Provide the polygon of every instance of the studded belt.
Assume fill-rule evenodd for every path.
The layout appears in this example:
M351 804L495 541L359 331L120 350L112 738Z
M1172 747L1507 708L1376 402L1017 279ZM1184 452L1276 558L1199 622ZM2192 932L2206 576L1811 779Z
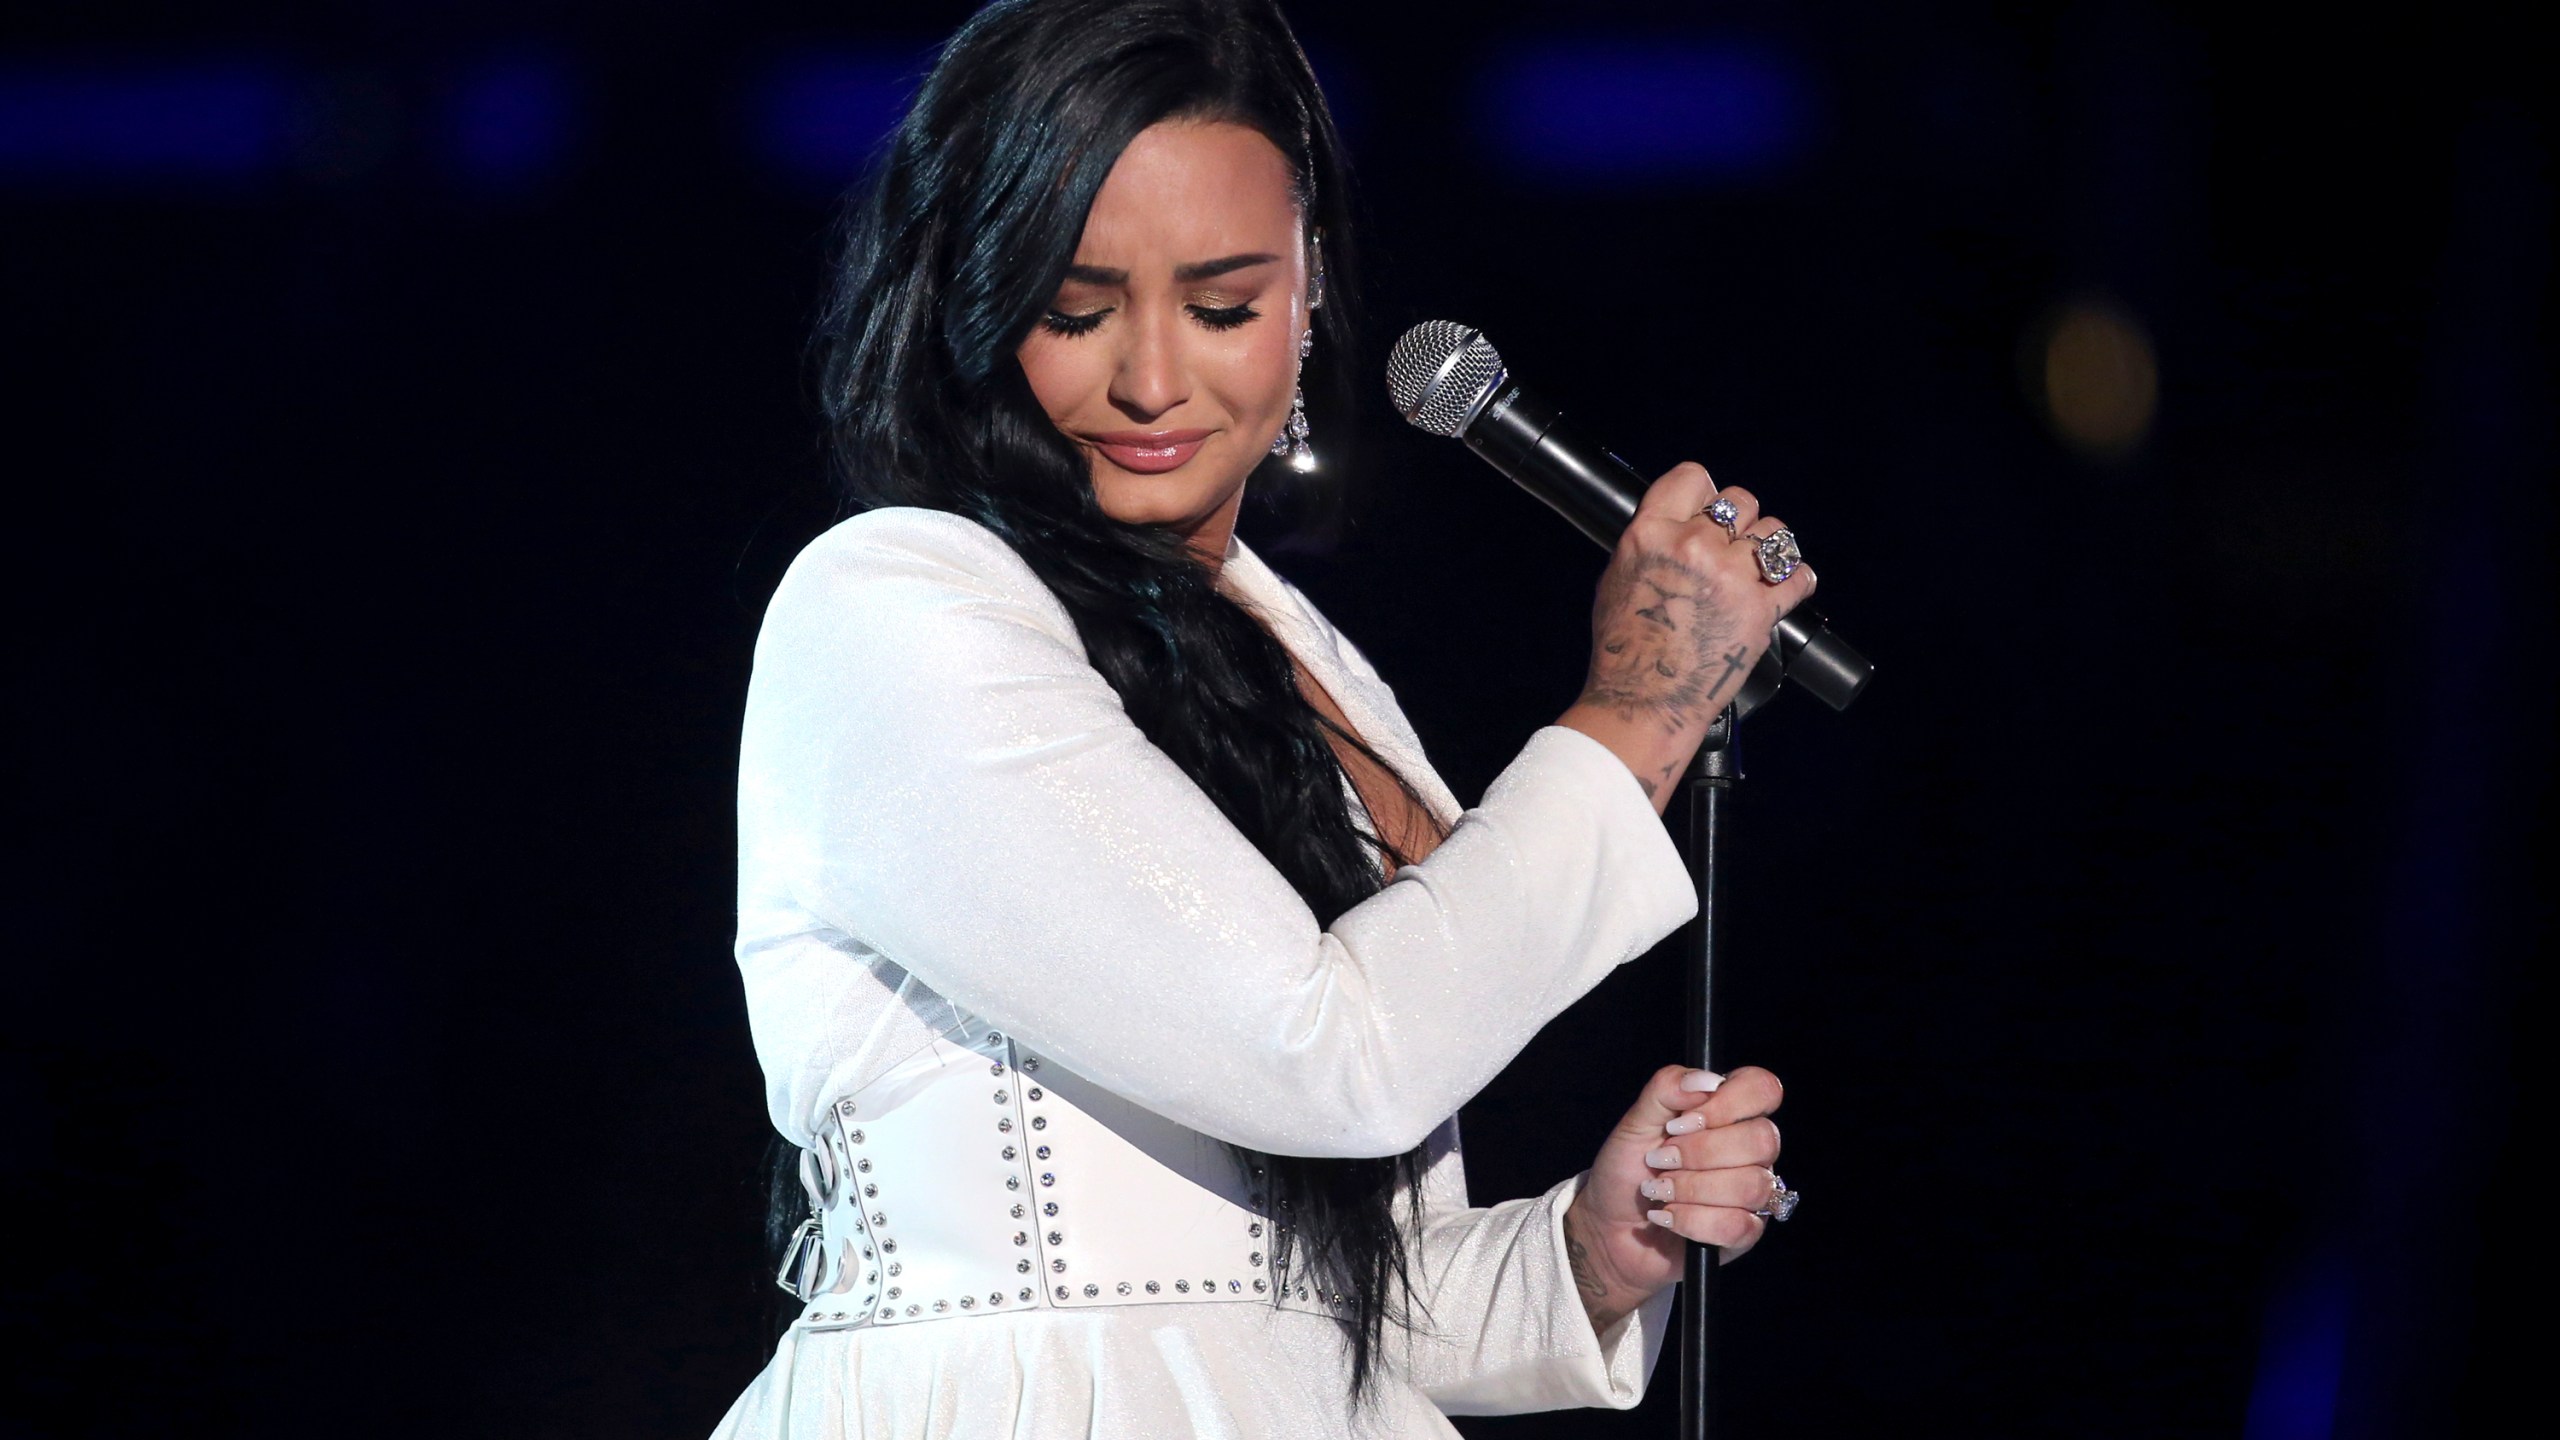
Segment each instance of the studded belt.
M1230 1151L1206 1135L1150 1112L971 1021L832 1106L831 1121L802 1156L802 1178L814 1209L784 1264L783 1284L809 1301L799 1324L813 1329L898 1324L1027 1310L1139 1304L1261 1303L1328 1313L1336 1308L1310 1287L1273 1295L1270 1222L1257 1175L1243 1174Z

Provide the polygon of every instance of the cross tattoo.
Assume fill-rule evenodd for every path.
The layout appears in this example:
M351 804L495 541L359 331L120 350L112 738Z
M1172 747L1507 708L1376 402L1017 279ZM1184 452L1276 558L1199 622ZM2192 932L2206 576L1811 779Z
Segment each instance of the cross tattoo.
M1724 655L1725 670L1710 690L1710 699L1720 697L1723 691L1736 675L1744 669L1742 658L1745 652L1742 647L1737 646Z

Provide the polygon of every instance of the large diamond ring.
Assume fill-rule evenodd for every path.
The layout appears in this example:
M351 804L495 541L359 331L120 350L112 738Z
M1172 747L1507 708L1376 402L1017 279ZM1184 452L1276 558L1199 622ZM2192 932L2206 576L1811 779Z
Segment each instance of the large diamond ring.
M1733 538L1739 539L1738 520L1738 510L1731 500L1719 495L1699 513L1727 530Z
M1772 1170L1771 1175L1772 1192L1764 1206L1752 1213L1762 1218L1782 1223L1793 1214L1801 1198L1800 1192L1792 1191L1783 1179Z
M1754 539L1757 560L1765 581L1773 586L1788 579L1804 561L1794 533L1790 529L1781 528L1772 534Z

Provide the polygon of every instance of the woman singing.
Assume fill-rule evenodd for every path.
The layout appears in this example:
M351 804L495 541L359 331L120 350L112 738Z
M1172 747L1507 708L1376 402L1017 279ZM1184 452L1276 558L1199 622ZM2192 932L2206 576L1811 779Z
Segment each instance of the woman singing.
M914 101L854 222L822 333L826 413L855 514L799 555L771 603L756 650L742 748L739 958L775 1125L798 1146L813 1214L785 1269L808 1304L719 1434L876 1437L1451 1436L1445 1415L1635 1404L1647 1382L1688 1241L1747 1251L1779 1194L1773 1076L1658 1070L1583 1172L1530 1199L1469 1208L1454 1114L1553 1016L1694 913L1694 891L1658 816L1736 672L1814 584L1810 571L1768 584L1742 537L1775 530L1749 497L1684 464L1653 483L1599 587L1587 689L1462 813L1362 654L1232 534L1247 484L1300 479L1310 445L1300 382L1349 356L1350 234L1336 137L1312 74L1278 12L1256 0L1017 0L986 7L949 43Z

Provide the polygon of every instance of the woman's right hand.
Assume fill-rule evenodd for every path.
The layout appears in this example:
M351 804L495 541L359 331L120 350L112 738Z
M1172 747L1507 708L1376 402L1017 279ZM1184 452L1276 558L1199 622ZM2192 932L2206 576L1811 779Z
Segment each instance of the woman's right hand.
M1729 704L1771 640L1775 623L1814 591L1817 577L1808 565L1773 586L1762 576L1754 547L1704 514L1719 494L1737 508L1734 530L1747 539L1773 534L1782 523L1760 513L1757 499L1740 487L1719 490L1703 466L1684 461L1650 485L1599 583L1593 623L1594 647L1585 691L1557 723L1589 733L1625 760L1661 812L1716 715Z

